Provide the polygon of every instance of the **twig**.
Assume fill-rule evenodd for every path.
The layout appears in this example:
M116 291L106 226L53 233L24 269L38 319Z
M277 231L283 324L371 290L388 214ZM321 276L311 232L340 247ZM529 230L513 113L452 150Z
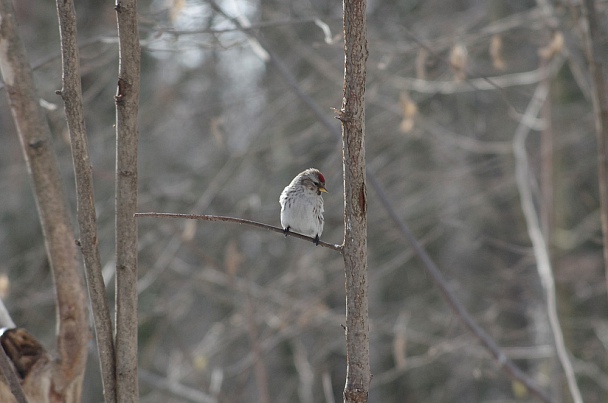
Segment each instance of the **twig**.
M314 242L315 238L310 237L290 231L285 233L283 229L278 227L250 220L225 216L189 214L167 213L145 212L140 213L135 213L135 217L148 217L171 218L190 219L208 221L218 221L229 222L248 225L276 232L301 239ZM342 246L340 245L327 243L319 240L319 246L331 249L336 251L342 254Z
M84 259L86 279L90 297L103 385L103 392L106 403L116 402L116 383L115 362L112 325L106 298L106 291L102 271L98 242L95 203L92 170L88 150L82 97L79 50L77 42L77 33L76 14L73 1L56 0L61 40L62 62L62 89L56 92L64 99L65 113L69 131L77 194L77 213L80 236L78 244Z
M565 344L563 334L560 326L555 291L555 284L546 242L541 227L539 219L537 215L529 182L530 173L525 143L529 130L529 122L537 117L548 94L548 83L544 80L537 88L515 133L513 143L513 147L515 159L515 171L516 181L521 200L521 205L524 215L529 236L532 243L538 272L545 294L549 322L555 342L557 356L565 373L571 394L575 403L582 403L582 398Z

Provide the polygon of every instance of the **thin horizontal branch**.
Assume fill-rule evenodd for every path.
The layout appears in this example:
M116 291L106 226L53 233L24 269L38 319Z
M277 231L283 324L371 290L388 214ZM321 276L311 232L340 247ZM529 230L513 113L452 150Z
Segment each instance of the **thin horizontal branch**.
M238 218L225 216L205 215L192 214L166 213L146 212L144 213L135 213L135 218L144 217L175 218L200 220L207 221L216 221L229 222L248 225L284 234L284 230L281 228L259 222ZM342 253L342 246L340 245L327 243L320 240L318 245ZM314 242L315 238L310 237L290 231L285 234L287 235Z
M219 29L209 28L190 30L176 30L171 27L162 27L154 30L160 34L164 33L176 36L186 35L209 34L217 34L228 33L236 31L247 31L258 30L262 28L266 28L286 25L293 26L298 24L315 23L320 19L317 17L310 17L306 18L296 19L291 18L279 20L267 21L262 21L246 27L236 26L237 27ZM327 20L338 20L338 18L330 18Z

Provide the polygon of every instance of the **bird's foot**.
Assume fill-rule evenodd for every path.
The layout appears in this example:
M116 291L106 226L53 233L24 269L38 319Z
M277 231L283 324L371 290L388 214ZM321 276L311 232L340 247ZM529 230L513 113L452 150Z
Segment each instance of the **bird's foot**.
M290 231L290 227L288 225L287 227L283 229L284 236L287 237L288 232Z
M313 241L313 243L317 246L319 245L320 239L319 235L317 234Z

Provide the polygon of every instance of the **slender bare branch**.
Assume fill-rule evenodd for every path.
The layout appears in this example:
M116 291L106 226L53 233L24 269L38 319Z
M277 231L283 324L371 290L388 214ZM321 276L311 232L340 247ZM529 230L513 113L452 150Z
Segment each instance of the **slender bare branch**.
M575 403L582 403L582 398L564 340L559 320L555 290L555 283L546 241L543 235L540 221L535 208L529 181L530 173L525 143L529 130L529 122L534 120L540 111L548 93L548 82L542 82L538 86L514 135L513 146L515 158L516 181L521 200L521 204L527 226L528 233L532 243L538 272L545 294L549 322L554 339L558 358L564 370L571 394Z
M257 30L270 27L285 26L293 26L301 24L315 23L320 19L317 17L306 17L304 18L291 18L280 20L274 20L259 22L255 24L252 24L246 27L239 27L219 29L206 28L202 29L184 30L177 30L171 27L155 29L156 34L166 34L176 36L206 34L218 34L239 31L248 31Z
M137 226L134 214L137 208L137 181L138 119L140 76L140 62L141 58L137 20L137 0L116 0L116 9L119 41L119 72L117 92L115 97L116 109L116 327L115 347L116 351L117 399L120 403L138 402L139 396L137 369L138 348L137 289Z
M86 278L91 302L105 398L107 403L116 402L116 385L115 362L112 325L107 303L98 244L95 203L92 170L88 150L82 100L79 51L77 40L77 32L76 15L73 0L57 0L57 7L61 40L62 62L63 71L62 78L63 88L57 92L64 101L67 124L69 129L76 184L78 221L80 232L79 245L84 258Z
M290 236L305 240L308 240L314 242L315 238L310 237L290 231L285 233L283 229L278 227L258 222L245 219L224 216L206 215L190 214L168 213L144 212L140 213L135 213L135 217L148 217L171 218L190 219L208 221L217 221L230 222L252 226L280 233L286 236ZM319 241L319 246L325 247L336 251L342 253L342 246Z

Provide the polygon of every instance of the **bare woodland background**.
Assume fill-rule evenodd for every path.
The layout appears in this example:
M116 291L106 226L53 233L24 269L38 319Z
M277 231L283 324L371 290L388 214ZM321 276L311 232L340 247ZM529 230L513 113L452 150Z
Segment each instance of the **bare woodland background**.
M556 360L541 287L515 181L513 135L538 83L548 79L550 94L528 140L534 195L554 264L560 320L585 402L604 402L608 393L608 304L601 240L594 120L579 4L573 1L374 1L368 3L367 166L387 190L395 207L433 257L461 301L511 358L559 401L570 401L561 368ZM343 262L339 253L273 233L229 224L143 218L139 220L139 372L141 402L221 401L326 402L342 400L345 371ZM252 42L204 1L189 0L139 2L142 49L139 162L139 210L230 215L279 225L278 193L299 171L312 166L322 169L327 179L325 242L341 243L343 232L341 146ZM369 402L485 402L534 400L502 373L495 362L460 325L370 189L368 193L371 381ZM0 294L17 324L28 329L52 351L56 329L53 290L35 205L5 95L0 98L0 286ZM341 3L322 1L234 1L219 3L232 15L245 17L296 78L300 87L330 118L341 103L343 66ZM114 281L114 132L117 53L114 9L96 0L77 3L85 108L94 176L101 252L107 282ZM14 6L55 141L70 199L75 207L72 163L62 102L54 92L61 87L60 53L55 4L44 1L19 0ZM102 401L95 345L92 341L82 401ZM598 2L599 21L606 22L606 3Z

